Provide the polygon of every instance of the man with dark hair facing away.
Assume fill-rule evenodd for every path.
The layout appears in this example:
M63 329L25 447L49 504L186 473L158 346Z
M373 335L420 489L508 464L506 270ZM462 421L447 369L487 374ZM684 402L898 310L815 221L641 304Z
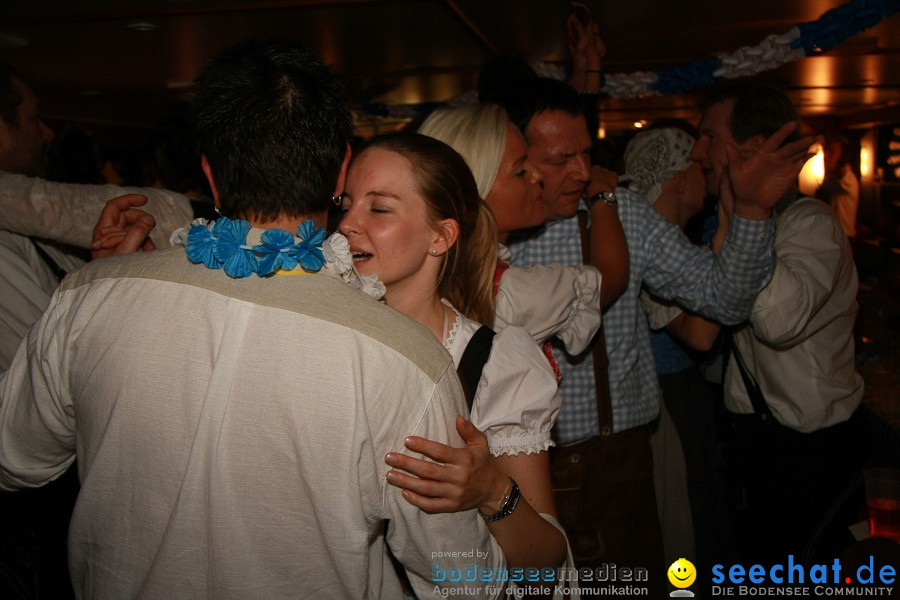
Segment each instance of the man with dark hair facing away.
M286 43L248 43L225 50L202 71L193 105L203 166L222 217L213 226L193 225L182 247L96 261L69 275L52 298L48 311L30 332L0 384L0 489L36 487L59 475L77 456L82 486L69 531L70 567L76 596L88 598L171 597L359 598L400 597L399 582L385 555L385 541L404 567L417 594L454 583L435 580L433 569L503 568L506 561L476 511L431 516L410 505L386 480L385 455L412 434L462 445L452 428L466 408L450 357L428 331L346 284L340 275L349 268L349 249L321 238L328 205L343 189L352 126L342 91L334 76L310 52ZM503 593L503 585L479 580L468 594L484 597Z

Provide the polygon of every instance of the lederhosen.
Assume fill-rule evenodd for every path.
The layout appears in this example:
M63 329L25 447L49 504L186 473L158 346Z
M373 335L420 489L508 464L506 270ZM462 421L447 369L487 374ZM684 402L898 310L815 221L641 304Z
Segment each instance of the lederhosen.
M614 433L608 370L609 360L607 355L604 330L601 325L592 345L598 424L598 434L579 442L550 448L551 478L560 520L568 536L576 566L596 568L614 563L619 567L645 567L650 579L641 586L649 588L649 598L663 597L665 593L662 541L652 476L652 457L649 439L649 428L645 425ZM585 212L579 211L578 216L582 245L583 263L589 264L590 241Z

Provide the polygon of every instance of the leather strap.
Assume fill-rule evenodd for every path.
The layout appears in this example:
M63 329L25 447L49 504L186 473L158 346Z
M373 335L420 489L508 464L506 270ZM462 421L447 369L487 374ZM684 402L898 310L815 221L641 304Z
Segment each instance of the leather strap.
M469 341L457 367L457 373L464 391L469 411L471 412L476 390L486 363L490 354L495 332L483 324L475 333Z
M599 432L602 437L610 437L613 433L613 427L611 397L609 387L609 361L606 348L604 328L602 324L595 337L592 347L592 355L594 371L595 391ZM587 226L587 214L583 211L578 211L577 215L581 240L582 257L584 265L590 265L590 232Z
M770 422L774 417L757 383L750 373L745 364L741 354L734 339L733 332L729 329L728 336L729 348L734 357L755 413L763 422Z

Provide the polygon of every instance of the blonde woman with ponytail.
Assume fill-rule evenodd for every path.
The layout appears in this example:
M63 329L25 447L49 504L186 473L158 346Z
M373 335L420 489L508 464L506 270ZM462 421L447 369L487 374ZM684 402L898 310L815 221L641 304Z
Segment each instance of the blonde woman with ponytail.
M481 198L472 175L463 158L447 145L423 134L401 133L374 138L356 155L350 165L343 198L344 215L339 228L348 241L356 270L363 275L376 275L385 284L384 302L430 329L459 365L465 350L482 325L494 323L493 281L497 259L497 229L493 216ZM437 461L425 461L400 452L390 452L385 460L394 467L388 474L388 482L401 488L407 501L430 513L478 509L503 549L510 567L558 568L566 558L565 534L540 514L556 515L550 482L547 450L551 444L550 431L560 407L556 378L548 362L527 331L513 325L496 332L474 393L469 421L460 417L456 425L467 447L454 448L416 437L407 438L407 449ZM514 502L520 491L522 502Z
M480 193L496 218L499 266L496 275L493 327L498 330L510 325L524 327L539 344L555 336L563 343L570 354L577 355L587 348L601 324L600 272L592 266L554 265L536 265L526 269L508 266L509 254L505 244L512 232L541 226L547 220L541 200L541 173L526 159L527 145L521 132L508 119L506 111L498 105L487 103L480 105L440 109L432 113L419 128L419 132L444 142L461 154L472 171Z

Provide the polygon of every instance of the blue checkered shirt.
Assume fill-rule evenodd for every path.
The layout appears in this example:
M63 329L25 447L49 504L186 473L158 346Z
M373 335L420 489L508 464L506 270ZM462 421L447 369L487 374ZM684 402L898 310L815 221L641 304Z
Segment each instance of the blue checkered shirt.
M627 189L619 188L615 191L619 202L619 212L630 254L630 280L625 292L604 314L614 432L619 432L653 421L659 412L659 392L647 321L641 309L638 297L643 282L657 297L674 300L684 307L725 324L735 324L748 318L756 296L769 281L773 267L774 220L752 221L734 216L725 242L717 255L690 242L676 225L670 223L649 205ZM561 389L563 402L554 433L557 442L564 444L586 439L598 433L592 359L590 351L573 358L559 348L553 348L563 374ZM511 242L512 264L523 267L539 264L583 264L577 216L547 225L531 238Z

